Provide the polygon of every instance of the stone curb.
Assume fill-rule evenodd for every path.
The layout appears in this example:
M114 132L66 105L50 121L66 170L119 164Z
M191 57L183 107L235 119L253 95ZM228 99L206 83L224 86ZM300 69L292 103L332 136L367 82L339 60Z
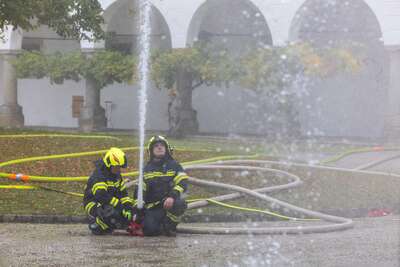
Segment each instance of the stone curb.
M54 215L11 215L7 214L5 215L0 215L0 223L26 223L49 224L86 224L88 219L84 216L76 216ZM182 222L187 223L208 223L235 222L258 221L277 221L273 218L256 214L245 214L226 213L222 214L216 214L212 215L202 214L195 214L182 217ZM368 209L352 209L350 210L333 210L321 211L327 214L352 218L357 218L366 217L368 213Z
M84 216L75 216L55 215L0 215L0 223L27 223L50 224L67 224L86 223L87 221L86 217Z

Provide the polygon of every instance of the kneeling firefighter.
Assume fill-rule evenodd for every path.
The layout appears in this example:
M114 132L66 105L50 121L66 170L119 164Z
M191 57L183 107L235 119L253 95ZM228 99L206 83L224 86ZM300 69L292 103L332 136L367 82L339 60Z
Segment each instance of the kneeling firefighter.
M89 179L85 190L83 204L89 220L89 228L93 234L99 235L111 233L116 229L127 229L129 224L132 220L133 203L133 199L129 197L126 188L125 183L120 174L121 168L127 168L127 161L125 153L120 148L112 148L105 154L104 158L95 162L95 169Z
M163 234L169 236L176 236L176 229L181 217L187 208L187 203L181 196L187 189L187 181L188 177L179 163L173 159L171 147L166 139L162 136L154 136L149 141L148 146L149 160L144 169L143 194L144 206L144 210L137 212L136 222L142 224L143 228L143 234L146 236L154 236ZM134 196L137 200L137 187Z

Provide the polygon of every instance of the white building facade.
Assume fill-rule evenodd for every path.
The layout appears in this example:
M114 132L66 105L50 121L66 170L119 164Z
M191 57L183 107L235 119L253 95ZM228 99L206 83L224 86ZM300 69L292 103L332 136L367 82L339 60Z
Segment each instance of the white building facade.
M297 108L303 135L379 137L387 135L400 136L400 0L186 0L152 0L152 47L159 49L181 48L191 46L195 40L207 38L213 42L220 43L239 53L243 49L262 45L279 46L295 41L308 41L322 45L336 39L363 43L367 48L363 71L354 76L343 75L315 82L307 88L293 89L306 91L299 100ZM84 97L83 112L88 119L98 116L106 119L107 127L115 129L134 129L138 127L138 86L119 84L110 85L96 94L89 81L74 82L68 81L61 85L51 85L48 80L17 79L13 68L9 61L23 49L37 49L45 52L81 50L88 53L110 47L125 50L135 51L139 30L135 0L100 0L104 10L105 30L114 36L113 41L95 43L86 41L64 40L44 26L32 32L8 29L5 33L5 41L0 44L2 59L0 66L0 126L19 126L80 127L80 119L73 115L73 98ZM266 99L258 95L250 88L220 88L203 86L194 91L193 104L197 112L201 133L255 134L264 135L274 130L274 110ZM147 127L152 130L168 130L167 108L169 99L166 90L160 90L153 87L149 91Z

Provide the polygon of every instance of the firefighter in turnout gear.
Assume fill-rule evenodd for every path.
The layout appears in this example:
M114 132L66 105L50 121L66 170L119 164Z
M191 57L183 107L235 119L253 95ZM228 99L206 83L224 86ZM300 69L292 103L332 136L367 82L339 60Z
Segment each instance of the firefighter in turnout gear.
M95 169L89 179L85 190L83 204L89 220L89 228L93 234L99 235L111 233L116 229L126 229L132 220L133 203L133 199L129 197L126 188L125 183L120 174L121 168L127 168L127 161L125 153L120 148L112 148L105 154L104 158L95 162Z
M163 234L169 236L175 236L177 224L187 207L186 201L182 198L182 194L187 190L187 181L188 177L179 163L173 159L171 147L166 139L162 136L154 136L149 141L148 146L149 160L144 169L143 193L144 207L144 211L138 211L137 222L142 223L143 227L143 234L146 236L154 236ZM135 200L137 197L137 187L135 193Z

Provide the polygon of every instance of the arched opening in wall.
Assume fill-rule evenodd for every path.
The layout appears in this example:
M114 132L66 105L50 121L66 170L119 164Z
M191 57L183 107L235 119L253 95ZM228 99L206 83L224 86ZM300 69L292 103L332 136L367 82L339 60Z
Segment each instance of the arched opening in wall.
M106 29L107 35L106 44L106 48L120 51L126 53L132 53L136 54L138 51L139 39L140 35L139 6L138 1L124 0L118 0L105 11L104 16L106 23ZM163 50L170 49L172 45L171 42L170 30L164 18L160 12L156 7L152 6L151 15L151 50Z
M115 50L128 54L132 54L139 59L140 46L140 18L139 1L127 0L118 0L109 6L105 11L103 16L105 20L105 30L107 34L105 45L106 49ZM101 90L101 104L105 108L108 128L121 129L134 129L138 127L138 99L137 94L139 89L136 84L113 84ZM168 126L167 112L168 98L164 90L158 90L154 86L150 85L148 92L148 111L146 120L146 128L154 130L166 130ZM152 52L170 50L172 46L170 31L166 21L161 12L152 4L151 13L151 23L150 48Z
M385 66L385 56L380 25L375 14L363 0L307 0L297 12L292 22L290 34L291 41L309 42L315 47L331 49L345 49L349 51L356 57L360 59L361 69L355 73L342 73L321 79L314 78L305 83L299 84L295 90L300 93L300 99L297 106L302 127L302 132L306 135L339 136L375 138L383 136L385 106L387 97L386 86L387 76Z
M80 43L78 40L66 38L60 36L55 32L47 26L43 25L38 28L32 31L24 32L22 40L22 49L30 51L40 51L47 54L57 52L61 52L80 51Z
M193 46L196 42L207 43L209 49L218 49L227 50L232 57L240 57L258 48L264 48L272 46L273 42L272 35L265 17L257 6L248 0L207 0L196 12L193 17L188 31L187 42L188 46ZM203 86L193 92L193 106L197 111L200 131L209 133L256 134L263 134L267 131L264 123L265 117L258 114L269 114L269 105L264 101L253 91L242 88L238 85L231 85L230 88L223 87L209 87Z
M270 30L264 17L259 9L248 0L207 0L196 12L192 19L188 32L187 43L189 46L194 44L197 40L213 44L213 46L226 48L234 54L240 54L255 48L268 46L272 46L272 38Z

